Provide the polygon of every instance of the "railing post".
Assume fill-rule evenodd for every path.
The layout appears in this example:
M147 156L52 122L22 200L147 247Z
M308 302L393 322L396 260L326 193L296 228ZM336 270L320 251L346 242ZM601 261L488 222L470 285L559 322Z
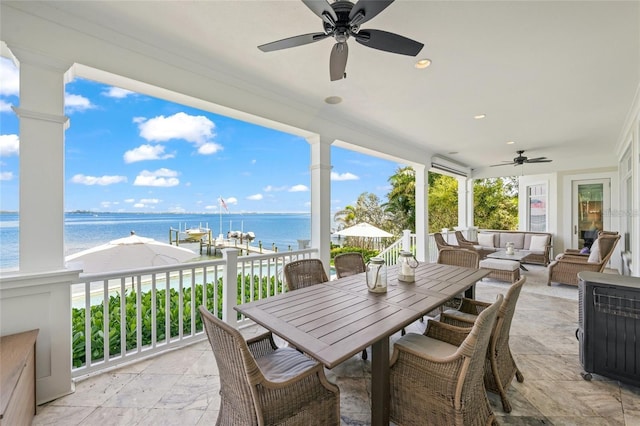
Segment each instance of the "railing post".
M223 251L223 259L225 262L223 278L223 286L222 295L223 299L222 306L222 320L227 323L235 327L237 326L237 317L236 312L234 309L237 303L237 296L238 292L237 283L237 273L238 251L237 249L229 248L224 250Z

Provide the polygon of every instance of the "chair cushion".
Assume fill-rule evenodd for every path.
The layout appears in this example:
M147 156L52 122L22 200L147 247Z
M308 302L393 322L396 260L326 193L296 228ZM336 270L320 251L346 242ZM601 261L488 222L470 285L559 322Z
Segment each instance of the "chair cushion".
M429 337L420 334L412 333L408 333L395 342L395 345L403 346L411 351L428 355L437 358L445 358L451 356L458 350L457 346Z
M475 322L477 315L475 315L457 310L453 309L448 309L443 312L450 316L457 318Z
M284 347L262 357L256 359L257 364L267 380L274 382L284 382L291 379L300 374L316 366L317 362L302 354L295 349L288 347Z
M482 268L500 270L513 271L519 269L520 263L516 261L507 260L499 259L486 258L479 262L479 267Z
M531 238L529 249L531 251L544 252L548 243L548 236L542 235L532 235Z
M590 263L600 263L601 261L601 257L599 247L599 241L597 238L593 243L591 247L591 250L587 261Z
M493 248L494 246L495 248L494 241L494 234L492 233L482 233L478 234L478 242L480 246Z

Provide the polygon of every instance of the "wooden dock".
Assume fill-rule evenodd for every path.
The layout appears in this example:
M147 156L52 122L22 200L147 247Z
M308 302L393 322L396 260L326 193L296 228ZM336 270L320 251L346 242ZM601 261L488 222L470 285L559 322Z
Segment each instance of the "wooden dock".
M169 243L178 246L182 244L199 244L199 248L201 256L205 253L210 256L215 256L216 250L222 251L220 250L227 248L234 248L240 250L241 254L269 254L278 252L277 247L274 246L274 250L264 248L260 241L258 246L250 245L250 243L245 241L241 242L236 239L229 239L217 240L213 238L211 229L206 236L199 240L187 239L180 239L181 230L170 228Z

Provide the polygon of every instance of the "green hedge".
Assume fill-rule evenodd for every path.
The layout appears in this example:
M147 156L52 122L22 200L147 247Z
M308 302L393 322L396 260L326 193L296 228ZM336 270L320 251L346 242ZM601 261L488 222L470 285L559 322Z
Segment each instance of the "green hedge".
M336 255L344 253L353 252L358 252L362 254L364 259L365 263L372 257L378 256L379 252L375 250L364 249L360 247L337 247L332 247L330 256L332 260Z
M85 308L72 308L72 331L73 367L78 368L86 363L85 342ZM91 356L92 362L104 359L104 303L91 305ZM109 297L109 355L115 356L121 353L121 305L120 293ZM260 298L260 288L262 288L262 295L274 296L276 285L276 277L263 277L246 275L244 282L245 293L244 304ZM132 291L125 294L125 320L126 350L135 349L137 344L136 309L136 292ZM152 291L141 292L141 323L142 347L151 344L152 324ZM166 289L158 289L156 293L156 342L166 341L165 320L167 314L165 307ZM170 337L179 336L179 291L172 288L169 291L169 305ZM183 306L183 333L191 334L191 301L192 291L191 287L182 288ZM207 283L207 308L214 313L214 283ZM218 316L221 317L222 307L222 278L219 278L216 287ZM202 304L203 284L195 284L196 309ZM242 304L242 276L238 275L238 286L237 303ZM198 332L203 330L201 318L198 312L195 316L195 328ZM282 280L277 280L278 293L283 291ZM253 283L254 297L250 297Z

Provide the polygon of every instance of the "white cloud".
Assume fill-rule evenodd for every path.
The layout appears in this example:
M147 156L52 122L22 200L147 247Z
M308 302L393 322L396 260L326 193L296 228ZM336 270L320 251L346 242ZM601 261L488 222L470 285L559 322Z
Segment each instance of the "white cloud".
M0 181L8 181L13 179L13 172L9 172L11 171L7 172L0 172Z
M251 195L246 198L249 200L255 200L253 201L261 200L263 199L263 195L258 193L258 194Z
M165 168L161 168L154 172L143 170L136 178L134 182L134 186L141 186L164 187L171 187L179 185L179 179L176 177L178 173L174 171Z
M81 95L77 95L73 94L65 93L65 110L68 112L84 111L90 109L95 108L95 104L94 106L89 99Z
M5 96L19 96L19 72L17 68L11 60L7 58L0 57L0 75L2 75L2 83L0 86L0 95Z
M134 203L135 201L135 199L131 198L127 199L125 199L124 202L127 203Z
M269 185L264 188L265 193L266 192L277 192L284 191L288 190L288 187L285 186L275 187L271 185Z
M289 192L304 192L309 191L308 187L306 185L298 184L299 185L295 185L289 189Z
M165 154L165 147L161 145L153 145L145 144L138 147L128 151L126 151L123 157L126 164L137 162L139 161L152 160L159 160L173 158L176 156L173 154Z
M214 154L223 149L224 148L220 145L212 142L208 142L198 147L198 153L202 154L203 155L209 155Z
M161 202L161 200L154 198L152 199L140 199L139 201L140 203L149 204L157 204Z
M226 204L229 205L237 205L238 203L238 201L236 197L231 197L227 198L224 198Z
M358 176L348 172L340 174L336 172L331 172L330 179L331 177L331 181L342 181L355 180L359 180Z
M144 208L145 206L144 204L140 203L136 203L132 206L135 208Z
M124 176L109 176L107 175L99 177L92 176L88 176L81 174L77 174L71 178L71 182L74 183L88 185L88 186L95 185L105 186L113 184L127 182L127 178Z
M252 159L254 160L251 160L251 164L253 165L256 164L257 160L256 159Z
M206 208L204 209L209 210L216 210L218 206L214 205L208 205L204 207Z
M102 92L103 95L108 97L121 99L127 97L127 96L135 94L134 92L124 89L117 87L113 87L113 86L108 89Z
M213 131L215 124L205 116L194 116L181 112L167 117L163 116L159 116L149 119L135 117L133 122L138 123L140 131L140 136L148 141L163 142L175 139L183 139L196 145L201 146L211 141L215 135Z
M12 104L0 99L0 112L10 112L14 111L11 109Z
M14 134L7 134L5 135L0 135L0 156L4 156L17 155L19 154L19 140L18 135Z

